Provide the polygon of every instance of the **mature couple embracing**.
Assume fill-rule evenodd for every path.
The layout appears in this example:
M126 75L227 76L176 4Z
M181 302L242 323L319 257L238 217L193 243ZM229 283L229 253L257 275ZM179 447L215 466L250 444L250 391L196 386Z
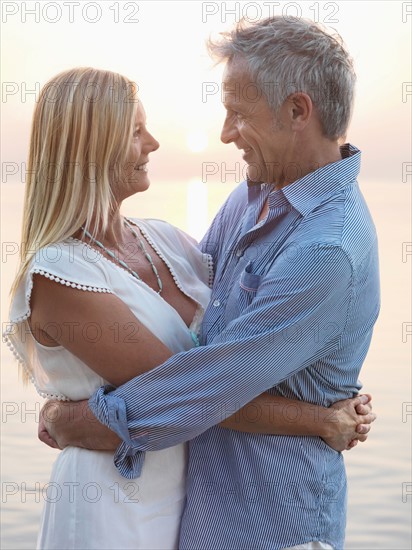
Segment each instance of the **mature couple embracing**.
M342 452L366 439L373 418L369 396L359 396L358 375L367 352L380 306L376 231L356 180L360 167L360 150L344 141L352 112L355 78L352 62L341 41L312 22L274 17L249 25L241 23L209 46L212 54L225 64L222 95L226 114L220 139L242 150L249 176L226 200L200 244L164 221L123 217L120 212L122 200L149 187L148 156L160 146L146 126L146 113L136 95L130 100L131 81L116 73L82 67L56 75L43 89L33 117L22 239L27 244L14 285L8 340L40 393L50 399L40 427L40 439L63 449L54 465L51 481L79 489L44 508L38 548L240 549L343 548L346 511L346 479ZM101 490L99 500L85 499L81 489L93 481ZM102 336L98 341L84 337L83 327L98 323ZM89 85L99 88L99 101L86 100ZM48 96L51 86L61 91L52 102ZM113 85L121 93L114 102ZM59 247L59 257L47 253Z

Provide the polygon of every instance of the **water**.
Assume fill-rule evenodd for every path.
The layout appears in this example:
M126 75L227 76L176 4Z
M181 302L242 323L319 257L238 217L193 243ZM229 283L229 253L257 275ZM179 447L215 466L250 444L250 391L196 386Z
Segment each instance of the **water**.
M380 241L380 254L382 289L382 307L371 347L361 374L365 390L374 395L374 407L379 416L368 442L345 454L349 484L348 518L346 548L354 550L401 550L412 549L411 530L412 487L411 456L411 432L412 418L410 337L401 331L409 331L407 324L411 322L411 274L412 256L405 255L410 248L410 191L406 185L392 184L366 184L362 186L376 223ZM43 401L30 386L25 388L18 379L16 365L7 348L2 346L1 396L2 400L1 438L2 512L1 548L5 550L34 549L38 522L47 487L48 476L53 462L58 452L39 443L37 439L38 413ZM147 193L129 200L124 206L124 214L166 219L186 229L186 185L170 184L152 187ZM7 292L13 278L17 258L15 254L4 257L4 251L11 251L19 238L22 187L18 184L2 184L2 295L1 311L3 323L7 318ZM231 188L223 184L216 184L209 187L209 220Z

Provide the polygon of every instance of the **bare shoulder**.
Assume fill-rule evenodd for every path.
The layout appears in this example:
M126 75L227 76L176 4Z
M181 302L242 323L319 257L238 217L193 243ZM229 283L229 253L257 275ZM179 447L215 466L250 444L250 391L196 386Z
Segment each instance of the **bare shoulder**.
M110 293L94 292L60 284L39 274L34 274L33 282L31 316L30 321L33 333L40 343L51 346L61 345L81 360L104 379L115 385L119 385L144 372L157 366L166 360L171 354L170 350L140 322L125 303L118 297ZM95 327L99 334L99 339L91 338L87 327ZM130 327L133 327L134 338L130 338ZM114 325L119 327L115 335L113 329ZM57 325L59 331L54 330Z

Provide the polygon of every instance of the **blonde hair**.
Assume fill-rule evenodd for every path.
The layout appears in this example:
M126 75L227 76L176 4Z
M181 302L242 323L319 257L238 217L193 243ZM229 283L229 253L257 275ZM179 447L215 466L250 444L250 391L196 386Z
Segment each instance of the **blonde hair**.
M76 233L83 225L93 234L107 228L109 211L113 203L113 188L120 179L122 166L125 162L128 151L137 109L136 84L120 74L92 68L75 68L59 74L47 82L41 92L33 116L29 151L28 172L24 203L20 265L11 290L12 297L23 278L36 251L50 244L57 243Z

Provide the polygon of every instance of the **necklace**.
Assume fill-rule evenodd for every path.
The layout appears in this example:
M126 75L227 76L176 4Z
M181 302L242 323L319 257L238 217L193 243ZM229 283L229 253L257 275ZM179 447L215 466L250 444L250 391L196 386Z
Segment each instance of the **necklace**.
M154 264L152 259L146 248L143 240L139 236L128 221L126 218L124 221L124 225L129 228L131 232L138 242L141 250L146 259L151 266L153 272L156 277L158 286L159 287L158 294L162 293L163 285L156 267ZM142 281L142 278L125 262L119 258L110 250L104 246L101 242L96 239L81 225L81 228L86 236L92 241L100 248L106 252L109 256L117 262L139 281Z

